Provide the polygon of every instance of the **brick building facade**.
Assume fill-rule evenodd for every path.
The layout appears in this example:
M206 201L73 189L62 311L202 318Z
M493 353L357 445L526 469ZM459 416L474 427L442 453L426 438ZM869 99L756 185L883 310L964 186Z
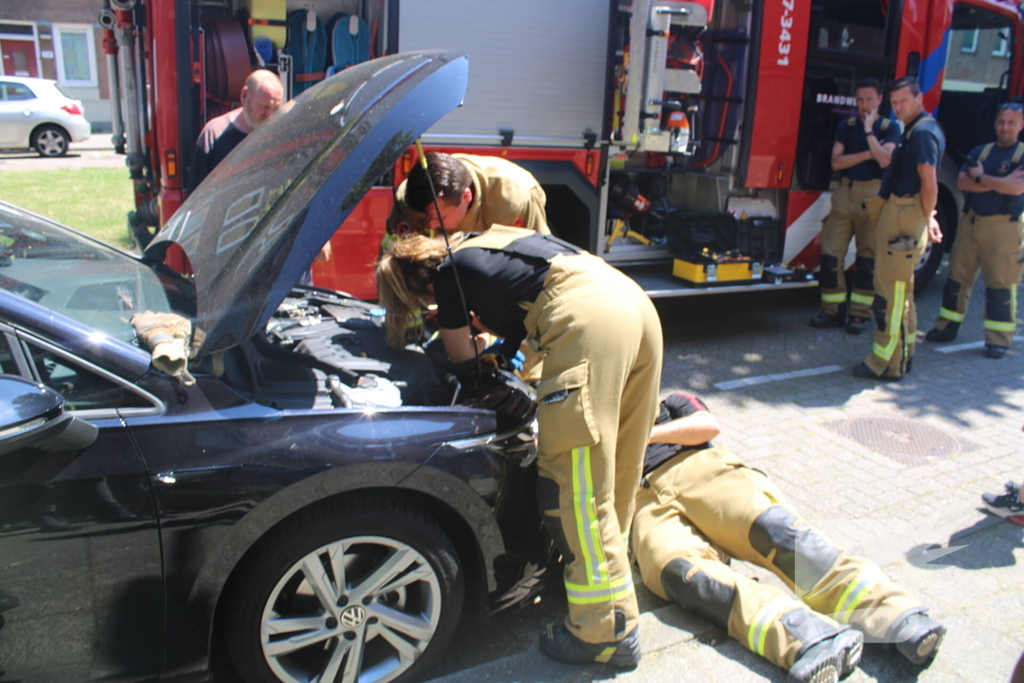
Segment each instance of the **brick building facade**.
M3 0L0 4L0 74L54 79L71 97L82 101L86 117L92 123L94 132L109 130L111 118L109 80L105 55L102 48L102 31L96 22L103 0Z

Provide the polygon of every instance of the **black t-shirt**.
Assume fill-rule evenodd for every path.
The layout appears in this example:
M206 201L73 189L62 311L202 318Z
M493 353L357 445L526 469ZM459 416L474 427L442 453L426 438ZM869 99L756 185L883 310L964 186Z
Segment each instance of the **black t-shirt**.
M489 329L505 338L503 353L512 356L526 336L524 321L527 311L520 303L528 305L535 301L542 290L550 265L545 259L520 256L483 248L465 248L452 252L468 310L474 312ZM456 329L470 325L466 308L462 305L450 259L446 259L439 268L434 281L434 293L438 309L438 326L445 329Z
M849 119L844 119L837 125L835 141L844 144L844 154L854 154L867 151L869 147L863 124L860 119L856 118L852 126ZM871 159L857 164L841 171L843 177L858 181L872 180L880 178L883 170L875 160ZM890 121L883 126L884 119L879 118L872 127L879 144L897 143L900 135L899 127L894 122Z
M677 392L662 401L659 414L655 421L656 425L662 424L703 411L708 411L707 407L697 396L681 392ZM682 452L688 450L707 448L711 446L710 442L697 445L687 446L676 444L652 443L647 446L644 459L643 471L644 477L670 459Z
M1017 216L1024 212L1024 195L1008 195L993 191L969 194L971 210L978 216L1006 215ZM1012 164L1012 158L1019 143L1015 143L1007 147L1001 147L995 144L983 163L984 174L995 177L1005 177L1018 168L1020 164ZM962 171L966 172L969 166L975 166L985 146L981 145L972 150L969 155L970 162L962 167Z
M937 168L944 153L945 137L937 121L929 117L923 120L920 119L929 115L923 112L906 127L910 135L905 131L901 138L900 145L894 153L894 159L886 171L893 174L893 194L903 197L919 194L921 188L918 165L927 164Z

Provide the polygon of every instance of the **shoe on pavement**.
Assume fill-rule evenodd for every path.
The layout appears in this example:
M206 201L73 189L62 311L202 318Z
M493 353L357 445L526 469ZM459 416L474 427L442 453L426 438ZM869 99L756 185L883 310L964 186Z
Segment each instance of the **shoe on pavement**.
M845 329L846 333L854 335L858 335L866 330L867 323L867 319L857 316L850 316L846 324Z
M842 327L845 323L845 316L841 315L831 314L824 312L819 312L816 317L812 318L809 324L812 328L823 329L834 327Z
M849 629L833 637L813 645L800 655L789 671L787 683L835 683L851 673L860 661L863 650L864 638L861 632Z
M922 613L918 612L908 615L893 630L895 646L897 651L912 663L916 665L924 665L936 655L947 628Z
M902 380L902 377L893 377L885 375L877 375L866 363L862 363L852 369L852 375L858 378L871 379L883 382L894 382Z
M930 342L949 342L955 340L958 330L956 326L952 325L948 325L945 329L934 328L927 333L925 339Z
M1002 494L986 493L982 494L982 498L985 508L991 513L1004 518L1008 518L1012 516L1024 514L1024 503L1020 503L1020 487L1011 482L1005 483L1005 492Z
M994 359L1000 359L1004 357L1008 349L1004 347L990 344L986 344L985 349L985 353L986 357Z
M547 625L540 635L539 642L540 650L547 656L555 660L571 664L592 664L596 663L607 664L622 668L634 668L640 663L641 655L637 626L622 641L594 644L585 642L570 633L563 623L552 623Z

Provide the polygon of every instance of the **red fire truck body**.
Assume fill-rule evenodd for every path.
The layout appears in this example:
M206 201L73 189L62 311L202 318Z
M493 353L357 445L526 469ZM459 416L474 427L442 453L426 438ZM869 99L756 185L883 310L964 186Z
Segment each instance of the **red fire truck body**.
M371 55L438 47L469 53L472 74L465 104L422 138L428 149L499 155L530 169L547 190L549 223L557 234L601 256L634 277L653 297L815 285L805 274L819 265L821 221L829 210L832 147L836 125L855 113L854 84L866 76L886 82L905 74L917 75L927 105L947 131L947 156L940 169L939 219L947 236L943 245L928 252L919 267L920 284L927 283L953 238L962 203L955 179L963 153L990 139L997 104L1022 95L1022 21L1016 5L998 0L641 0L482 3L471 0L321 0L314 4L293 0L107 0L113 5L101 15L109 62L116 72L115 136L122 135L139 207L132 217L137 235L166 222L183 201L193 144L203 123L238 92L213 94L213 83L237 89L239 77L223 77L224 64L249 66L250 40L262 27L284 23L259 16L305 9L325 21L337 11L360 15L371 28ZM332 240L333 259L314 266L314 283L373 299L372 269L395 187L414 163L411 149L351 213ZM287 87L311 79L280 55L274 63ZM234 23L244 40L222 38ZM283 32L275 40L280 54L289 52Z

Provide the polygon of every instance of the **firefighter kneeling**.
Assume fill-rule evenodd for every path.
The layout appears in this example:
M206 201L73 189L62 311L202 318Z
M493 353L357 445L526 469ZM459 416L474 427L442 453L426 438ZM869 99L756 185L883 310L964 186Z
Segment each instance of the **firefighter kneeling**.
M1024 151L1024 143L1018 142L1018 135L1024 127L1024 107L1016 102L999 107L995 125L997 141L977 148L970 153L971 163L964 165L958 177L958 188L967 193L968 208L957 234L949 260L949 277L944 287L942 304L936 326L926 336L927 341L940 342L954 340L966 313L972 289L980 267L985 283L985 307L986 355L991 358L1002 358L1011 344L1016 328L1017 287L1022 275L1022 230L1021 215L1024 210L1024 170L1020 166Z
M721 432L718 421L696 396L678 393L664 400L646 451L643 482L638 494L631 544L645 584L654 593L704 617L752 651L789 671L789 682L831 683L849 674L859 662L864 641L892 643L912 664L925 664L934 657L946 629L925 615L925 608L871 562L848 555L827 541L785 504L781 493L762 472L744 466L728 449L709 442ZM727 566L729 556L769 569L800 597L801 603L774 587L748 579Z

